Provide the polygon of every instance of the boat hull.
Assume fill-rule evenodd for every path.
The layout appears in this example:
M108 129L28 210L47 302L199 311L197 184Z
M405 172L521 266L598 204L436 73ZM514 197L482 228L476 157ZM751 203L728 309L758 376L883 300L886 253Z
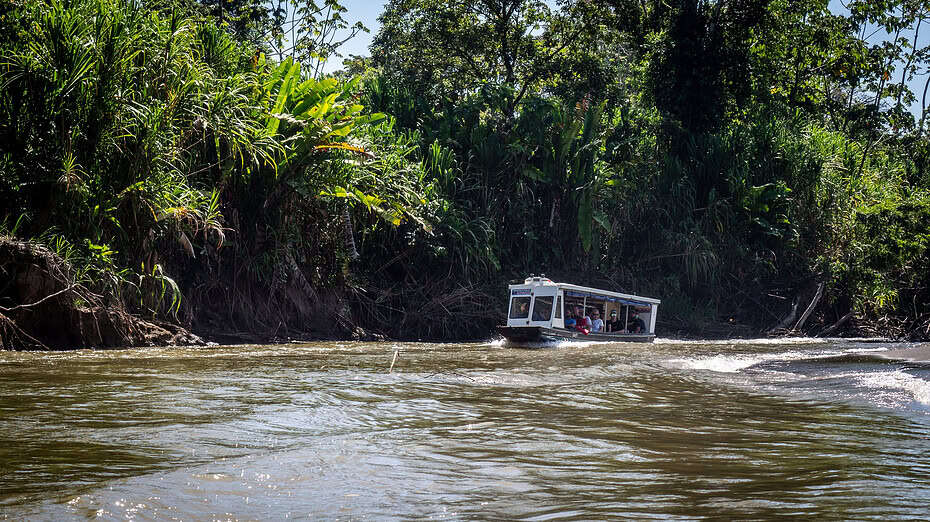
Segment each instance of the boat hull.
M497 326L498 332L511 342L522 343L556 342L563 341L587 341L610 342L638 342L643 343L654 342L655 334L592 332L586 334L582 331L538 326Z

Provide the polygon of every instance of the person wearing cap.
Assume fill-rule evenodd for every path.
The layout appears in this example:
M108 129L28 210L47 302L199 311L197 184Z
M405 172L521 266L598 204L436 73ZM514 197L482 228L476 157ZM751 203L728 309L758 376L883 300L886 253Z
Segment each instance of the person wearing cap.
M620 320L619 321L617 310L612 310L610 313L610 317L606 323L607 331L617 333L622 331L624 326Z

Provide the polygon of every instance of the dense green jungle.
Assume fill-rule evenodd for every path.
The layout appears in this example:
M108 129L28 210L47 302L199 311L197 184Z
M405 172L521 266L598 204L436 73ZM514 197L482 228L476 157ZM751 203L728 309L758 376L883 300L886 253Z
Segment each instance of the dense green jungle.
M0 345L15 349L330 338L443 340L489 338L504 315L507 283L539 272L557 280L662 298L658 336L715 338L769 335L872 336L925 340L930 332L930 142L927 131L930 6L923 0L674 0L391 0L385 4L368 56L347 56L340 71L326 72L346 40L366 30L338 0L7 0L0 10Z

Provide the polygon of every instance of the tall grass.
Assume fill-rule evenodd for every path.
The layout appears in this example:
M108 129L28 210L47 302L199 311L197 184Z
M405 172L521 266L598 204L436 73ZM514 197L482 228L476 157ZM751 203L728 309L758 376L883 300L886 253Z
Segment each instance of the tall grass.
M292 60L275 64L253 49L241 46L213 23L179 7L158 11L131 0L46 0L16 3L0 23L8 36L0 44L0 135L10 138L0 143L0 191L5 203L0 219L18 220L10 232L48 243L78 267L83 281L139 313L176 318L185 292L195 299L184 316L191 320L194 306L223 306L208 295L219 287L226 298L251 302L258 294L265 304L245 306L237 318L246 330L257 309L269 311L259 321L273 329L292 313L274 302L293 302L303 316L312 311L296 294L286 298L282 284L264 285L268 273L278 282L299 283L310 294L309 281L319 284L342 272L342 261L324 262L322 251L342 252L342 231L352 232L353 216L375 215L394 226L406 220L425 227L416 210L423 202L419 162L408 160L410 145L357 103L357 82L313 78ZM339 228L327 214L347 207L347 225ZM242 270L242 261L258 261Z

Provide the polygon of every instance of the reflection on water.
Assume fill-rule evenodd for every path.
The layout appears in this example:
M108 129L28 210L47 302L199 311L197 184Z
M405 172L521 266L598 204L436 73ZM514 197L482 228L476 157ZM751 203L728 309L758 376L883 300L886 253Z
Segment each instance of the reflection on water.
M513 349L498 343L460 345L349 343L57 353L0 353L0 518L208 519L359 518L563 518L731 518L793 516L844 519L918 518L930 493L930 459L925 458L930 408L930 367L918 362L885 360L875 354L899 346L796 340L790 342L686 343L662 340L654 344L570 344L534 350Z

